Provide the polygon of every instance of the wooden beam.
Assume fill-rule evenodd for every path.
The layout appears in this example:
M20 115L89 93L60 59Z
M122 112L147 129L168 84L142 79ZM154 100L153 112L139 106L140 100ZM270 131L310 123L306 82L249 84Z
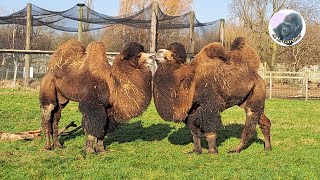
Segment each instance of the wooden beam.
M191 11L190 16L190 27L189 31L190 35L189 33L190 38L189 36L190 40L190 51L189 53L193 55L194 55L195 51L195 43L194 39L195 41L194 27L194 23L195 15L194 11Z
M36 50L25 50L9 49L0 49L0 53L13 53L28 54L52 54L55 52L53 51ZM117 55L120 53L118 52L106 52L107 55Z
M224 47L224 34L225 20L224 19L220 19L220 23L219 36L220 42Z
M79 14L78 29L78 39L81 43L83 39L82 37L83 31L83 26L82 22L83 18L83 8L84 4L79 3L79 4L76 5L79 7Z
M26 31L26 45L25 49L28 50L30 50L31 44L32 26L32 5L33 4L29 3L27 5L27 14ZM25 54L25 77L24 86L28 87L29 86L30 78L30 54Z
M154 1L153 3L152 1L152 9L151 26L151 38L150 53L155 53L157 49L157 29L158 21L157 23L158 10L158 6L159 8L158 2Z
M34 50L24 50L8 49L0 49L0 53L13 53L28 54L52 54L55 52L53 51Z
M150 53L154 53L155 54L157 50L157 42L158 34L157 30L158 22L157 23L158 19L157 20L159 6L157 1L153 1L152 4L151 24L151 40L150 49ZM156 70L155 67L155 60L153 60L153 65L151 69L152 73L153 74L154 74Z

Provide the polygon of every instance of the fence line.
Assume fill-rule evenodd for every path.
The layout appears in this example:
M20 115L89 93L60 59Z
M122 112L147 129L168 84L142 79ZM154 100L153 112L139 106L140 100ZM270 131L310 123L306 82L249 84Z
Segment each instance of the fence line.
M36 50L26 50L10 49L0 49L0 53L13 53L28 54L52 54L55 52L53 51ZM106 52L107 55L115 55L119 54L119 52Z
M301 99L302 98L306 100L311 99L320 99L320 72L287 72L265 71L266 72L260 71L259 74L265 81L267 85L267 94L269 99L274 98L272 97L279 98L297 98Z
M269 99L274 98L283 98L287 99L294 98L309 100L307 99L320 99L320 72L292 72L270 71L262 70L258 72L268 86L266 86L267 96ZM34 54L38 54L31 61L33 68L33 78L41 78L45 75L46 71L46 67L49 60L50 56L41 56L41 54L51 54L55 51L28 50L2 49L0 49L0 53L8 53L27 54L25 53ZM13 79L14 75L14 67L7 68L2 66L0 69L0 80L6 79L8 80ZM14 66L17 66L17 78L24 78L23 68L23 63L18 63ZM106 52L108 61L111 65L114 58L120 52ZM18 64L20 65L18 70ZM153 55L152 53L149 55Z

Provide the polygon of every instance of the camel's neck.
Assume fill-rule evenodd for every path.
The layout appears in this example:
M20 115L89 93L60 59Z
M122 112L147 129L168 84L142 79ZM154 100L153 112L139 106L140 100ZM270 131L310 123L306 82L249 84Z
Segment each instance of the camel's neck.
M152 96L152 91L151 86L152 76L151 71L147 68L137 69L125 64L115 63L112 68L112 102L113 102L111 110L109 111L110 115L114 117L117 122L125 122L129 119L141 115L145 111L149 104Z
M190 65L182 65L176 66L160 65L157 70L154 77L154 101L158 112L163 119L170 121L183 121L186 117L189 110L191 108L194 91L194 67Z

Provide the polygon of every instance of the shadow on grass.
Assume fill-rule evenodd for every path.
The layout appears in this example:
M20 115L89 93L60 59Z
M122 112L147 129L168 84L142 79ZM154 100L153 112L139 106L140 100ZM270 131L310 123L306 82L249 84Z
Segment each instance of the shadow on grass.
M143 128L141 120L137 122L128 124L122 124L117 127L114 133L110 134L108 134L105 138L105 145L109 145L114 142L123 143L135 141L141 139L139 140L150 141L159 141L165 138L166 138L173 128L166 124L158 124L152 125L148 127L144 127ZM83 136L84 134L82 128L77 127L79 128L74 129L72 133L68 135L60 137L59 141L63 144L65 142L75 138L78 136Z
M81 126L79 126L74 129L68 132L70 134L64 135L63 135L59 138L59 142L63 145L65 142L75 138L78 136L84 136L84 132Z
M245 125L239 124L229 124L222 128L218 131L217 147L218 146L219 146L224 142L229 139L233 137L240 139L241 137L242 130L244 126ZM193 142L192 136L190 130L186 127L179 129L171 134L168 138L169 142L173 144L182 145L186 145ZM257 136L257 132L255 132L255 133L245 148L245 149L255 142L257 143L264 144L264 141L258 138ZM204 138L201 138L201 143L204 148L208 148L208 147L207 143Z
M118 126L116 130L113 134L107 135L107 137L105 140L105 145L109 145L114 142L123 143L130 142L138 140L149 141L158 141L162 140L167 137L173 128L166 124L158 124L152 125L148 127L144 127L143 128L141 120L137 122Z

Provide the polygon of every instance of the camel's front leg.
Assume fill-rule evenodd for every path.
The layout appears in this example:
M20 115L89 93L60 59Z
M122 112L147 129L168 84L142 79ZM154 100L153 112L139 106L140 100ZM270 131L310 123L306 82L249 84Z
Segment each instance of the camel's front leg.
M90 154L95 153L99 153L106 152L106 151L103 140L104 140L104 138L100 139L92 135L88 134L87 133L87 138L85 146L85 152Z
M202 134L199 128L194 124L194 120L191 114L188 119L186 123L187 127L191 130L191 134L193 135L193 141L194 145L193 150L188 153L194 153L201 154L202 152L201 140L200 138Z
M104 138L98 139L100 138L97 138L97 142L96 147L95 149L96 153L102 153L107 151L104 145L104 140L103 142Z
M84 130L87 135L87 139L85 149L87 153L91 153L95 152L97 153L104 152L106 151L104 146L103 143L104 138L106 134L107 124L107 115L105 111L105 109L103 105L97 103L92 98L90 99L84 99L86 100L80 102L79 105L79 110L81 111L83 115L82 122L82 126ZM94 147L95 144L95 149Z
M208 143L208 149L209 147L208 153L211 154L217 154L218 152L216 144L217 137L217 133L213 132L211 133L204 133L205 136Z
M94 145L97 141L97 138L89 134L85 135L87 136L86 139L87 137L85 145L85 152L88 153L95 153Z
M195 132L191 131L193 136L193 139L194 147L192 151L189 153L194 153L201 154L202 152L201 140L199 135L197 134L199 133L193 133Z

